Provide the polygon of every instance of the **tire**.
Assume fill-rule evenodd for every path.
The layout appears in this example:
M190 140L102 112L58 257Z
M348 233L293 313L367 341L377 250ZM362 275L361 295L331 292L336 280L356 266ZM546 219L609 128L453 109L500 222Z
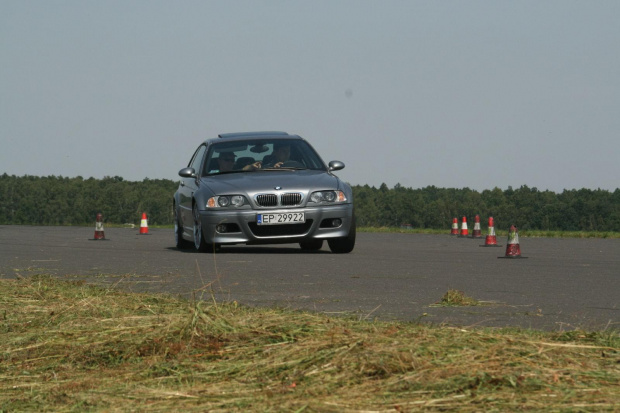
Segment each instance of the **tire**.
M319 239L313 239L315 240L303 241L299 243L299 244L302 250L309 251L317 251L321 249L323 245L323 240Z
M194 246L197 251L202 252L213 252L219 249L218 248L217 244L211 244L206 242L204 236L202 225L198 209L195 203L192 209L192 214L194 222L193 230L194 238Z
M175 240L175 244L178 249L188 249L192 247L192 243L184 239L183 236L184 229L178 213L176 205L173 206L174 212L174 226Z
M346 237L338 238L328 239L328 243L330 250L334 253L350 253L354 249L356 237L356 223L354 215L353 217L349 233Z

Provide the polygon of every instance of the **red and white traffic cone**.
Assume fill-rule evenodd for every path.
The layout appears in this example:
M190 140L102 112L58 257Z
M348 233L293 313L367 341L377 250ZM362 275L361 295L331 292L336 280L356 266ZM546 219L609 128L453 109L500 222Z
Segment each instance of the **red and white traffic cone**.
M472 234L472 238L482 238L481 232L480 221L480 217L479 215L475 215L475 219L474 226Z
M498 245L497 242L494 226L494 221L493 217L489 217L488 232L488 233L485 239L485 244L479 246L483 247L501 247L501 245Z
M528 258L522 256L521 253L517 228L513 225L512 225L509 232L505 256L503 257L497 257L500 258Z
M139 235L149 235L148 230L148 226L147 217L146 213L143 213L142 215L140 227Z
M97 213L96 218L96 226L94 236L94 240L105 240L105 237L103 225L103 220L102 215L101 213Z
M459 233L458 225L458 221L456 217L454 217L453 220L451 231L450 235L458 235Z
M459 237L467 237L469 233L468 231L467 220L465 216L463 216L462 221L460 233Z

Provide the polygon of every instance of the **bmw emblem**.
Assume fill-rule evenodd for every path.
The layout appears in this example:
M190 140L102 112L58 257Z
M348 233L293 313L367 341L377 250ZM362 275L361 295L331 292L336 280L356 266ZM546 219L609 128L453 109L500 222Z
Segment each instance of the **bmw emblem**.
M274 189L276 190L280 190L283 189L279 186L275 186Z

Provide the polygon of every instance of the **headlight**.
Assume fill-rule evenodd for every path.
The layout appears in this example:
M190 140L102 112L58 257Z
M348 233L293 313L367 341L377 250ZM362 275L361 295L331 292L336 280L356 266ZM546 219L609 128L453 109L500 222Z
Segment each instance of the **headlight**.
M318 191L313 193L312 193L310 197L310 201L316 203L340 203L348 201L345 195L342 191Z
M209 198L206 204L206 208L224 208L232 206L235 207L240 207L246 204L245 197L241 195L234 195L230 196L216 196Z
M241 206L245 204L245 199L243 196L239 195L236 195L231 197L231 204L235 206Z

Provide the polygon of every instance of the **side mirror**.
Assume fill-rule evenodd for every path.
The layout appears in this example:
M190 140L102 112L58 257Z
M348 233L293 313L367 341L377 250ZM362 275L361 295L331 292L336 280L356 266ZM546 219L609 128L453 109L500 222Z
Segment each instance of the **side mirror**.
M328 167L329 165L329 171L335 171L343 169L345 166L346 165L342 162L333 160L335 161L330 161Z
M187 167L189 168L184 168L179 171L178 174L180 176L186 178L195 178L196 176L194 168L191 168Z

